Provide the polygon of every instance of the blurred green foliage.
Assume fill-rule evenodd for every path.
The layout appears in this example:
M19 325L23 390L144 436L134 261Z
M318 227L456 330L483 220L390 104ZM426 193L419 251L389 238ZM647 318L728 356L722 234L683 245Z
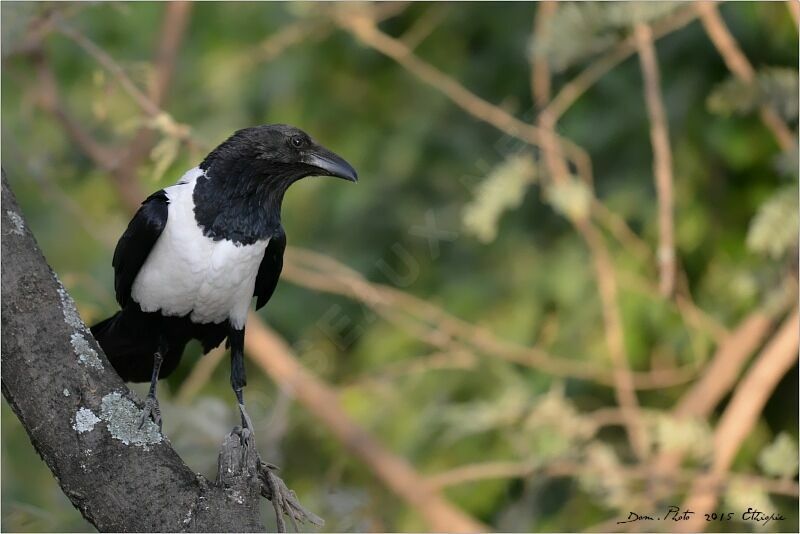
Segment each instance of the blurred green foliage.
M309 3L196 3L165 109L209 147L239 128L272 121L298 125L354 164L362 180L357 187L319 178L295 184L284 201L283 222L290 244L329 254L376 283L394 284L510 341L537 346L578 361L608 364L600 303L587 249L566 218L588 210L587 187L578 181L540 190L536 154L471 117L393 62L336 28L322 5ZM616 405L612 389L585 381L560 379L496 359L467 355L435 366L431 348L380 319L358 302L282 282L262 316L293 345L303 364L340 390L345 411L424 475L484 461L526 461L539 468L564 460L592 467L571 477L520 476L466 483L446 489L446 496L470 514L502 531L582 530L612 517L624 517L638 494L619 473L630 459L622 429L594 430L588 412ZM782 153L756 113L758 104L774 105L797 131L797 31L783 3L743 2L721 7L725 20L759 74L757 88L743 88L731 76L697 21L656 42L674 159L676 252L697 305L729 328L786 289L782 281L797 268L797 152ZM79 150L37 102L37 77L31 60L22 54L3 57L2 110L2 163L46 258L71 292L88 324L115 311L111 251L129 218L106 174ZM660 3L563 4L547 41L530 36L536 4L412 4L380 26L397 37L437 10L437 25L415 52L481 96L519 117L531 118L530 55L545 54L560 88L603 50L627 36L633 22L659 20L686 4ZM425 524L305 411L251 365L246 396L258 430L262 456L283 467L282 476L331 531L422 530ZM647 117L638 62L634 56L615 68L576 102L559 123L559 133L585 147L592 156L597 196L655 249L658 233ZM4 403L2 415L2 530L7 531L77 531L91 528L72 507L33 450L21 426ZM67 105L89 132L104 140L123 143L143 122L140 111L113 78L71 41L55 34L44 41ZM159 386L167 435L192 469L213 476L220 439L236 419L226 364L219 365L199 396L181 405L173 398L200 355L194 346L175 374ZM707 362L715 346L709 335L688 329L673 306L621 284L620 303L631 365L636 369ZM164 8L163 3L59 4L62 16L106 50L141 87L153 76L151 62ZM783 380L736 460L738 471L788 478L783 459L797 454L797 370ZM652 450L679 448L689 451L689 465L705 466L718 411L707 421L677 422L666 413L686 387L641 391ZM169 185L203 157L163 135L136 177L148 192ZM797 499L763 494L759 488L733 486L724 497L731 506L753 506L757 498L788 518L769 527L790 532L798 530ZM3 50L21 44L28 24L52 4L2 2ZM317 29L267 62L257 60L260 42L296 23L317 24ZM613 244L614 263L620 272L643 272L639 261ZM431 221L449 236L432 249L418 231ZM751 527L734 522L718 528L740 530Z

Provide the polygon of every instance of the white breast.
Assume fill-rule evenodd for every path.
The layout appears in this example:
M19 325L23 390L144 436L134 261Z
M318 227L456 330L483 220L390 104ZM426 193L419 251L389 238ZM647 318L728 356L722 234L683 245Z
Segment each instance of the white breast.
M192 195L197 178L204 173L198 167L185 174L177 184L165 189L169 202L167 224L136 278L132 288L132 298L147 312L161 311L164 315L179 316L190 314L193 321L200 323L218 323L229 319L235 328L243 328L254 290L255 279L269 239L259 241L251 245L238 245L226 240L215 241L203 235L194 218Z

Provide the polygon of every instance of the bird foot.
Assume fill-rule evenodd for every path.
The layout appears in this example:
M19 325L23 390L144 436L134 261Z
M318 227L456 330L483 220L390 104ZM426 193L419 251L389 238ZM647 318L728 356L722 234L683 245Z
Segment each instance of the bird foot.
M282 480L274 473L280 469L276 465L262 461L256 450L254 428L252 421L240 397L238 404L241 416L242 426L234 428L233 433L239 436L241 446L246 455L255 453L256 469L260 484L260 491L261 495L271 501L276 514L277 532L286 532L286 524L283 516L288 517L294 528L295 532L299 532L298 523L309 523L319 526L323 526L324 522L321 518L304 508L300 503L294 491L290 490Z
M242 440L242 444L245 446L254 446L254 429L252 421L243 404L239 404L242 424L241 430L238 432Z
M158 399L153 395L149 395L146 399L144 409L139 421L138 429L141 429L149 417L158 427L160 433L162 430L162 421Z
M275 512L278 532L286 532L286 525L283 516L288 516L293 526L295 532L299 532L298 523L309 523L319 526L323 526L324 522L321 518L304 508L300 503L294 491L289 489L280 477L274 473L280 469L276 465L264 462L259 459L258 466L258 475L261 482L261 495L271 501Z
M248 449L255 450L255 444L254 433L250 428L235 426L233 432L239 436L242 447Z

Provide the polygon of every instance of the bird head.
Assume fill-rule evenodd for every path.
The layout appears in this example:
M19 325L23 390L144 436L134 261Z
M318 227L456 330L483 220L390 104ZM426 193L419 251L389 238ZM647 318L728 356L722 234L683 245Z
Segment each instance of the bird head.
M200 167L211 177L222 175L244 179L250 177L259 180L273 181L278 185L286 185L307 176L332 176L354 182L358 180L356 171L348 162L333 152L314 141L310 136L298 128L283 124L273 124L253 127L239 130L209 154Z
M208 237L231 239L238 243L249 243L273 235L279 231L282 199L288 187L299 179L309 176L330 176L356 182L357 174L353 167L341 157L314 141L308 134L297 128L282 124L272 124L240 129L211 152L200 165L203 175L199 177L193 193L195 218Z

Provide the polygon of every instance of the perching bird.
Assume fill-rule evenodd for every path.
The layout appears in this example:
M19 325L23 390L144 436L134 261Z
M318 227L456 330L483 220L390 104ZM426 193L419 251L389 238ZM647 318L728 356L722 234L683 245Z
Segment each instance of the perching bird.
M243 428L253 429L244 405L242 390L246 383L243 353L246 319L252 298L257 297L256 310L265 305L273 294L281 272L286 238L281 222L281 204L287 188L296 181L310 175L333 176L356 182L357 172L344 159L316 143L305 132L290 126L279 124L240 129L208 155L200 165L186 172L176 184L156 192L144 201L117 244L113 258L116 298L122 310L90 328L115 370L125 381L151 382L141 424L150 416L161 428L161 418L156 393L156 382L176 370L187 342L198 339L206 353L227 338L231 349L231 384L239 404Z

